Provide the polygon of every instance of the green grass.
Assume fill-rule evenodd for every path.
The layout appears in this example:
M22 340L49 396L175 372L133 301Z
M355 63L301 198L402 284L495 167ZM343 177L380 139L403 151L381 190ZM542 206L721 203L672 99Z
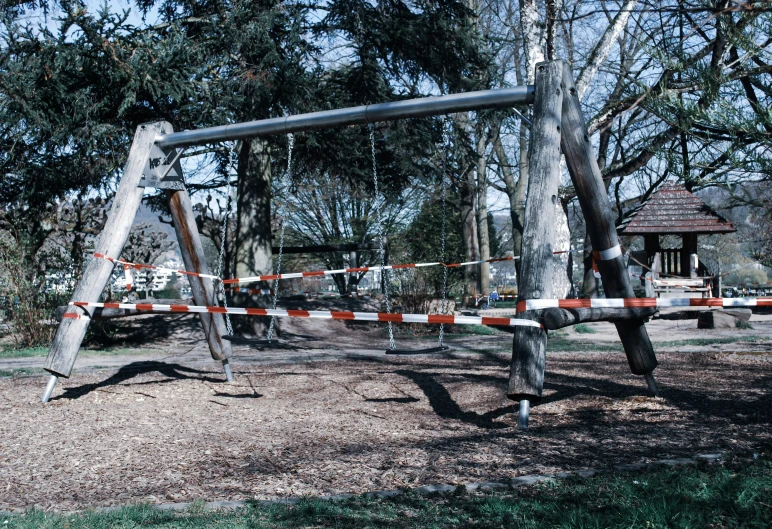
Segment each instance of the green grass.
M153 354L163 352L161 349L149 348L137 348L115 347L102 347L93 349L86 348L81 350L81 354L93 356L109 356L132 355Z
M482 325L461 325L452 327L456 332L445 332L444 337L462 337L471 335L490 336L494 335L505 334L505 331L493 327ZM436 325L428 326L417 332L410 329L399 329L395 328L395 340L436 340L440 328ZM447 331L448 326L444 327Z
M41 368L16 368L8 370L4 369L0 369L0 377L11 377L29 375L37 375L42 374L47 372Z
M743 320L738 319L736 323L736 328L744 330L751 330L754 328L750 323Z
M160 349L148 348L105 347L104 348L94 349L85 348L81 350L81 355L98 356L114 356L127 355L150 354L162 352ZM0 351L0 358L40 357L47 356L49 350L49 346L37 347L32 347L16 349L9 346L4 346Z
M723 465L702 465L698 467L657 468L641 473L601 474L593 478L560 480L516 490L482 494L455 493L443 496L425 496L408 493L388 499L355 498L338 501L306 500L294 505L251 506L233 511L206 511L199 502L185 512L158 511L148 506L133 506L110 512L59 515L36 510L21 516L0 516L0 527L62 529L158 527L163 528L329 528L445 528L458 527L487 528L684 528L733 527L756 528L768 527L772 508L772 466L769 455L757 458L736 459Z
M596 330L585 324L581 323L574 326L575 333L576 332L582 334L596 334L597 332Z
M46 346L34 347L30 347L17 349L10 346L3 346L0 350L0 358L34 357L45 356L48 354L49 348Z
M668 347L699 346L734 343L741 342L749 342L764 341L765 337L755 336L745 336L743 337L721 337L698 339L677 340L673 341L654 342L654 347Z
M622 351L622 347L621 343L615 342L604 343L590 342L583 342L578 340L565 338L561 336L552 336L551 333L548 337L547 352L607 352Z

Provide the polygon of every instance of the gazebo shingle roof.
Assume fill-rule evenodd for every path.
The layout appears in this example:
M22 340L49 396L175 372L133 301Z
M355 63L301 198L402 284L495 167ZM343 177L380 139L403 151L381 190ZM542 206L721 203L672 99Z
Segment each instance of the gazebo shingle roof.
M628 235L663 234L676 234L691 233L702 234L735 232L736 228L728 221L714 211L699 198L688 191L683 185L673 184L666 184L653 194L638 212L618 231L622 234Z

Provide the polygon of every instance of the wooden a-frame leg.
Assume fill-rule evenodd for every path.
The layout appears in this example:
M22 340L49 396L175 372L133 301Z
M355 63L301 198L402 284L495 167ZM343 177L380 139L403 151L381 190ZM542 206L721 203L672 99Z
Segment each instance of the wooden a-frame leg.
M210 274L205 257L203 247L197 228L191 202L187 191L181 190L167 190L167 196L181 253L186 270L206 274ZM222 338L227 332L224 316L218 313L199 313L210 351L213 359L222 361L227 380L232 383L233 377L229 362L232 352L231 344ZM188 276L194 300L197 305L211 306L216 305L213 281L207 278Z
M105 226L95 246L95 252L114 258L118 258L127 239L140 204L144 189L138 186L156 135L162 132L162 123L139 125L136 131L128 159ZM56 377L69 377L90 321L85 310L74 307L69 307L60 323L44 366L51 376L41 399L43 403L48 401L56 383ZM113 262L96 258L89 261L71 299L73 301L97 302L109 280L113 271Z
M591 239L606 296L618 298L635 298L623 260L605 186L590 141L569 66L563 65L563 83L566 94L562 102L562 148ZM658 363L643 320L615 321L632 373L644 376L653 395L660 396L652 373Z
M552 279L556 262L553 256L555 235L554 225L560 174L561 113L563 94L561 87L562 71L562 61L539 63L536 67L533 126L531 130L531 138L529 160L529 179L522 244L518 301L552 297ZM516 327L513 339L513 351L507 395L512 400L520 401L518 424L521 428L527 428L531 401L537 401L541 399L546 359L546 331L542 328ZM538 319L538 311L528 311L518 314L518 318Z

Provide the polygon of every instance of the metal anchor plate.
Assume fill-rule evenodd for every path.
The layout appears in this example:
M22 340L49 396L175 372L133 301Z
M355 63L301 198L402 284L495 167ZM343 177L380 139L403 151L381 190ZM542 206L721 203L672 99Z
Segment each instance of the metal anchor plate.
M180 156L184 150L173 147L169 148L162 148L154 144L149 155L140 181L138 187L178 190L185 190L183 175L180 162Z

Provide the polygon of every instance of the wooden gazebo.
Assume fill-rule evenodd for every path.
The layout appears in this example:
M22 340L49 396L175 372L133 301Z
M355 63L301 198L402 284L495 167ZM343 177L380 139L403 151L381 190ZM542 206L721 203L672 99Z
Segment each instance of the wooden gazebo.
M656 191L642 207L618 232L622 235L640 235L644 238L645 262L651 273L649 277L657 282L647 286L648 291L651 287L661 286L668 291L668 283L680 287L685 287L693 291L705 291L708 284L700 279L710 274L700 262L697 254L698 242L698 235L735 232L736 228L728 221L713 210L699 198L688 191L684 186L669 182ZM682 239L682 248L661 248L659 237L663 235L680 235ZM677 278L688 278L683 281Z

